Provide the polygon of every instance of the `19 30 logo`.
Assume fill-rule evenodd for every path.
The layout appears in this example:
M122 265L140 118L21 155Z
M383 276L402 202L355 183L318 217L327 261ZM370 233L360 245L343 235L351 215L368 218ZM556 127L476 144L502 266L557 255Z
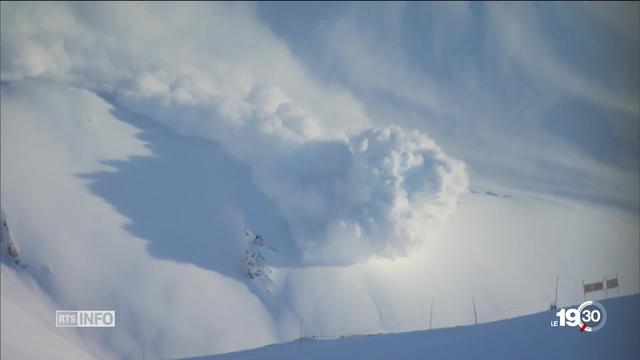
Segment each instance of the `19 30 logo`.
M594 332L600 330L605 325L607 317L606 311L603 305L594 301L585 301L576 309L561 309L554 315L558 316L559 320L551 321L551 327L562 327L566 326L573 327L579 327L580 332Z

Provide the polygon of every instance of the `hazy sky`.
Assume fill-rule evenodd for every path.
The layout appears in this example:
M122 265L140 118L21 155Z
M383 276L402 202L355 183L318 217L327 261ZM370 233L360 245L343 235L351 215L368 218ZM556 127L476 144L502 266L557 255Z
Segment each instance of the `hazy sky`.
M258 4L258 14L302 62L308 72L319 79L346 86L366 104L366 113L378 123L393 122L429 132L451 153L464 159L472 175L472 184L485 182L614 204L638 210L639 135L640 131L639 6L632 3L525 3L515 4L459 3L437 4L396 2L367 4L307 4L296 3Z

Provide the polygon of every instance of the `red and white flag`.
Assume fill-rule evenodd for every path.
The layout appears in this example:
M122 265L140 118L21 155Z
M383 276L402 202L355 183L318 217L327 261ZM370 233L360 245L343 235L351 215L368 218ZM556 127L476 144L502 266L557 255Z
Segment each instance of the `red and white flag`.
M603 290L603 281L589 284L584 284L584 291L585 293L599 291Z

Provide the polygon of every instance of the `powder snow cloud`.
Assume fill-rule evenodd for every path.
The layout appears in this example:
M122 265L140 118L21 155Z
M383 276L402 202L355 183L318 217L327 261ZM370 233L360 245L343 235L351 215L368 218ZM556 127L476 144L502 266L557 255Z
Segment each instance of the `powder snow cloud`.
M36 80L62 83L96 92L131 110L159 121L181 133L210 139L224 146L231 154L249 165L256 182L265 194L274 200L289 225L291 235L305 259L312 262L346 264L367 259L371 255L390 257L407 254L413 245L423 240L430 221L442 220L454 209L457 197L467 186L464 164L447 156L428 135L392 126L373 128L357 101L346 91L310 80L286 48L267 28L251 19L251 8L241 5L211 4L191 4L187 6L170 4L85 5L81 4L45 5L2 3L2 81Z

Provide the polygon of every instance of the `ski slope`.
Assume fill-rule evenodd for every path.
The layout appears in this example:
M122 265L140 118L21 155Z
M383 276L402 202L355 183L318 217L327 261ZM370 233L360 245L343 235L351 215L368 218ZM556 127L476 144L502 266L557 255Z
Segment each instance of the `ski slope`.
M600 331L593 333L581 333L578 328L552 328L549 321L556 320L555 312L551 311L473 326L467 326L416 332L349 337L332 340L316 340L305 338L302 342L296 341L244 351L214 356L194 358L199 360L270 359L469 359L638 359L640 355L640 327L639 323L640 295L634 295L601 301L607 311L608 319L606 325Z

